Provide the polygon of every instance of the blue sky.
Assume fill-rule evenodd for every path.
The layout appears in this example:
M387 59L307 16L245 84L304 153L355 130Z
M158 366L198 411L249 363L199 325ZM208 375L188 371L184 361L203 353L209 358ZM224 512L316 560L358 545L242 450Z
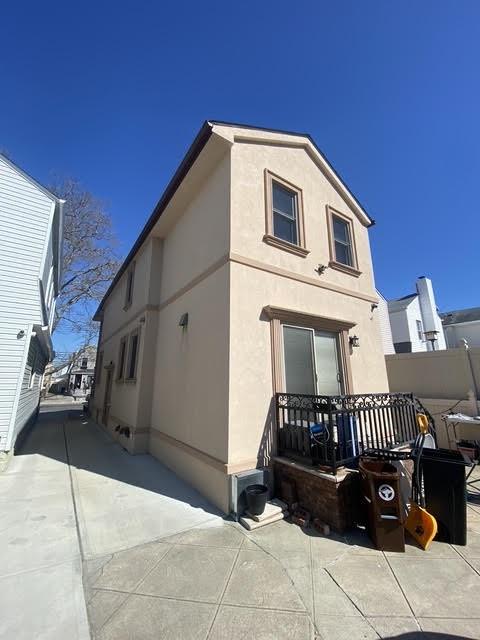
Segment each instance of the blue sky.
M126 254L202 122L210 118L309 132L377 223L370 233L377 285L387 298L409 294L418 275L431 276L441 310L479 305L479 209L477 197L480 172L480 3L467 1L413 2L368 1L330 2L148 2L131 2L11 2L2 7L0 74L0 147L38 180L47 182L53 171L75 177L107 203Z

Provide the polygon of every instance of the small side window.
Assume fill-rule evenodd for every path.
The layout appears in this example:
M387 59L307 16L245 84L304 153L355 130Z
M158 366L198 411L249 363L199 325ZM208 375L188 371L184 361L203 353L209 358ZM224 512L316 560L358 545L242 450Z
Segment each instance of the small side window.
M126 277L126 284L125 301L124 308L125 310L131 306L133 298L134 287L134 283L135 263L132 263L127 272Z
M117 380L124 380L124 373L126 356L127 344L127 337L123 337L120 342L119 353L118 365L117 374Z
M138 358L139 342L139 331L137 328L130 336L129 353L128 358L126 379L132 381L136 379L137 362Z
M103 364L103 351L100 351L98 355L95 371L95 383L97 387L100 385L102 372Z
M416 320L417 331L419 340L422 342L425 340L423 329L423 326L421 320Z

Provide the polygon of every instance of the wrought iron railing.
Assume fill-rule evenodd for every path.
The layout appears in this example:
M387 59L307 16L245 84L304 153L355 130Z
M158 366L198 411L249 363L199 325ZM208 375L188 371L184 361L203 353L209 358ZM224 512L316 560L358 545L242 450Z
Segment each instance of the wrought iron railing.
M434 432L434 425L430 415L424 409L419 401L410 393L395 393L325 396L278 393L276 398L278 453L310 465L325 467L335 473L339 467L354 464L360 455L369 449L394 449L413 442L418 434L416 415L420 412L426 412Z

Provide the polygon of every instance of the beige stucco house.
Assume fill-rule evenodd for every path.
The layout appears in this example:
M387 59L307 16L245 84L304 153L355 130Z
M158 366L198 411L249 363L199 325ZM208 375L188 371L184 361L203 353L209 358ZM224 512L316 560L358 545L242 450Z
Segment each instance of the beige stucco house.
M380 333L368 232L372 220L307 135L218 122L205 122L105 296L94 318L101 321L93 415L132 453L148 451L197 488L225 512L229 511L230 474L257 467L275 447L273 398L276 391L325 394L385 392L388 386Z

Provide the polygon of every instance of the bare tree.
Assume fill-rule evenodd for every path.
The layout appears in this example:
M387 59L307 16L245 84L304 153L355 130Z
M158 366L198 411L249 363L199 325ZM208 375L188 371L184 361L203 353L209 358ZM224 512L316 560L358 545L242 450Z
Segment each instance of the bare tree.
M90 335L92 330L91 316L121 264L117 252L117 243L111 220L102 202L82 187L80 183L74 179L70 179L56 180L49 188L55 194L66 201L64 208L63 275L63 280L56 308L56 315L53 330L57 329L60 325L82 335Z

